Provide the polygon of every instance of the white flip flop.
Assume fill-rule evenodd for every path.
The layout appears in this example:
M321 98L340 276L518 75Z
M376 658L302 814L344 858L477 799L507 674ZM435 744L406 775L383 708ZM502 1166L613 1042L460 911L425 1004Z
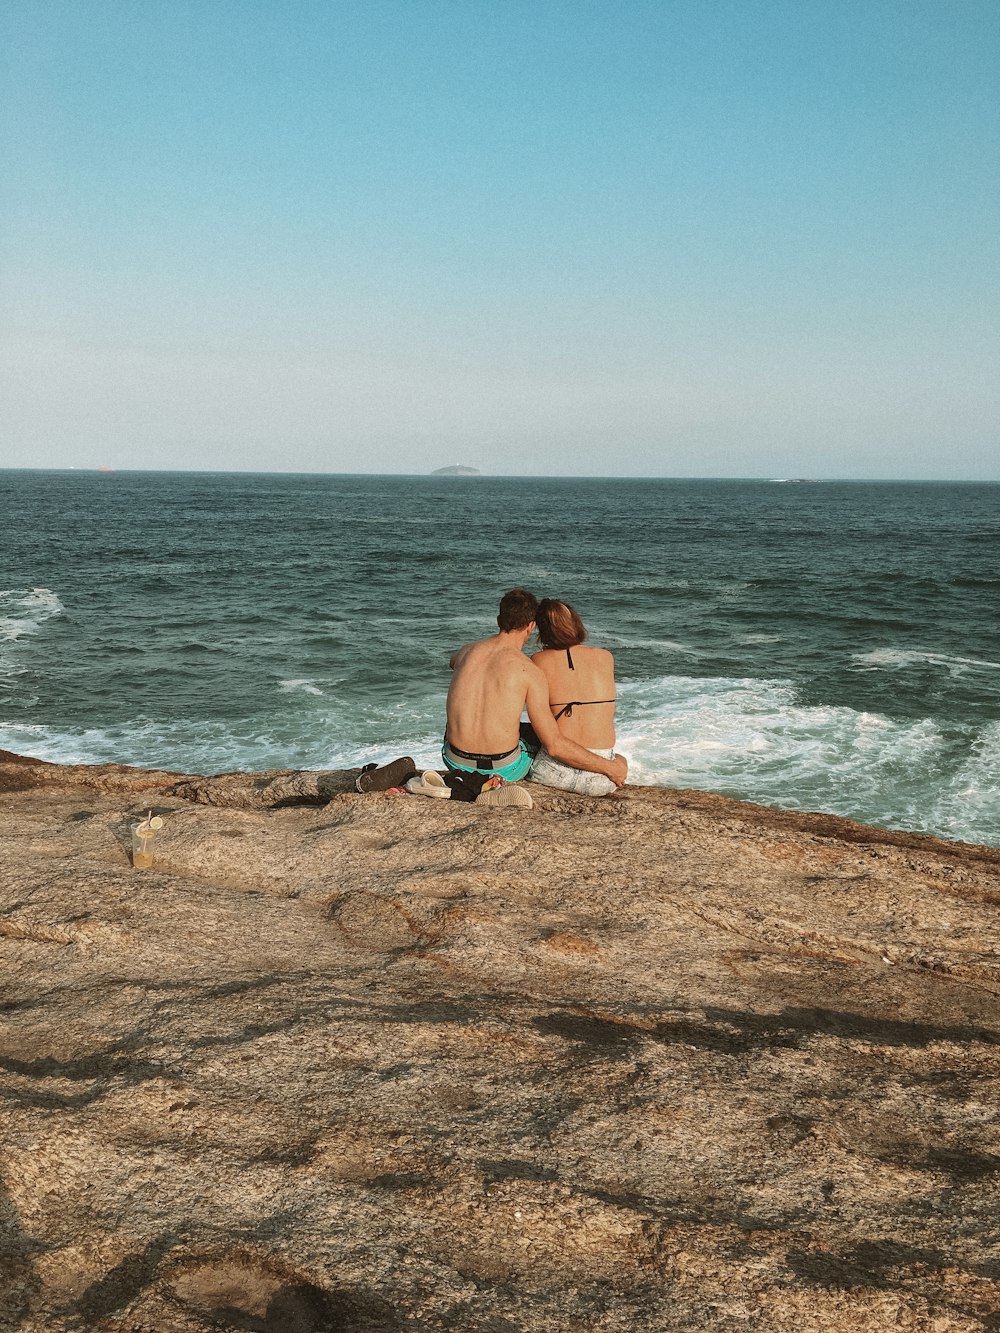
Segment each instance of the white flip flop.
M405 784L408 791L414 794L419 794L438 799L450 799L452 793L442 777L435 771L427 770L409 779Z

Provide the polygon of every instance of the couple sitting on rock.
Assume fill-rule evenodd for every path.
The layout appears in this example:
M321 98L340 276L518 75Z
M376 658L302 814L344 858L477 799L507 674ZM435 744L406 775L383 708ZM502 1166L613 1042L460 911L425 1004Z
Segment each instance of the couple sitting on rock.
M506 593L500 602L497 635L462 646L450 659L454 674L447 696L447 722L442 758L452 773L498 776L512 783L528 775L533 782L594 796L607 795L626 780L627 761L614 753L615 680L613 655L605 649L583 646L586 632L578 614L566 603L548 598L540 603L531 592L518 587ZM536 628L543 647L529 658L522 652ZM525 708L531 725L523 726L519 720Z

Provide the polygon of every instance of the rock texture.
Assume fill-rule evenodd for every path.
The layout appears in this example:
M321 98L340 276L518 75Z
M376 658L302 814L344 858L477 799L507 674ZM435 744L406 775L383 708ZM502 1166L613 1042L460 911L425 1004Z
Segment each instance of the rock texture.
M352 792L352 775L283 772L210 778L105 767L65 769L0 754L0 1329L168 1333L402 1330L913 1330L941 1333L999 1329L1000 852L872 829L831 817L780 813L705 794L630 788L602 802L535 789L529 812ZM150 808L164 817L152 871L131 868L129 826Z

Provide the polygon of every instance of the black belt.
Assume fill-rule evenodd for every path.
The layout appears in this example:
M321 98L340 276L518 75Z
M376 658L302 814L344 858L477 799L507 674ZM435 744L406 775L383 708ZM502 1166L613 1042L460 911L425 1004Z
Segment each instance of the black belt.
M472 761L477 768L490 768L494 766L493 761L502 759L511 762L513 757L520 751L520 742L514 747L498 754L476 754L462 750L445 738L445 745L456 755L467 760Z

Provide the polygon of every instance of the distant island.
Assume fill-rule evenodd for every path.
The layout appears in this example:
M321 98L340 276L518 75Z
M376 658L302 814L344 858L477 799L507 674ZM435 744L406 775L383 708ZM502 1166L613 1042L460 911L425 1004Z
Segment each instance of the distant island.
M434 476L440 476L469 477L482 475L478 469L472 467L461 465L450 465L435 470L430 474Z

